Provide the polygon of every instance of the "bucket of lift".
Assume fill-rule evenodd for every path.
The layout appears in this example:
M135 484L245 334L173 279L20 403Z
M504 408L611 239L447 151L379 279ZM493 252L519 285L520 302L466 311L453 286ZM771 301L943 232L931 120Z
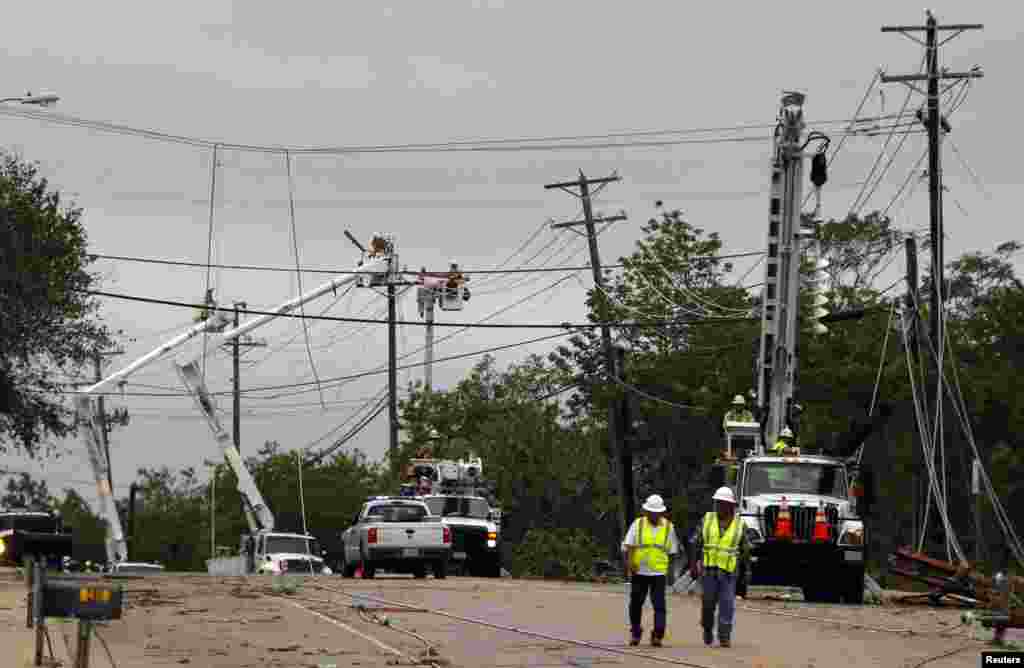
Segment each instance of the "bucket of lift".
M726 442L726 448L723 454L727 459L742 459L749 455L761 453L761 424L754 422L741 422L725 421L724 427Z
M459 311L463 310L464 302L468 301L469 297L469 290L462 284L463 278L449 280L441 292L440 305L441 309L445 311Z

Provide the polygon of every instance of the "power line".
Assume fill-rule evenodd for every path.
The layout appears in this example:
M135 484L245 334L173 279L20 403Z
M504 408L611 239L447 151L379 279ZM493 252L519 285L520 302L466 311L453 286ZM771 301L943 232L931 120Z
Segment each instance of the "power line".
M293 267L287 267L264 265L232 264L210 264L198 262L131 256L89 253L91 257L106 260L198 268L205 269L209 267L233 270L280 272L295 274L297 270ZM504 269L460 269L465 274L506 274L548 272L565 272L589 270L589 265L582 266L552 267L533 268L523 267ZM339 275L362 274L370 274L374 272L324 268L318 269L305 267L298 270L303 273ZM710 256L699 256L691 258L690 262L706 259L725 259L749 257L766 254L764 251L751 251L733 254ZM404 270L395 272L406 275L419 275L419 271ZM623 268L624 264L606 264L604 268ZM427 272L430 273L447 273L447 269L442 272Z
M645 322L572 323L473 323L433 322L434 326L470 328L521 329L591 329L606 326L654 327L675 325L721 322L735 322L753 320L749 317L716 317L697 320L676 320ZM193 309L202 309L203 305L187 302L159 299L93 290L74 290L91 295L136 302ZM317 316L247 309L238 309L239 313L251 315L270 315L286 318L302 318L310 320L322 320L340 322L356 322L380 324L387 324L389 320L380 320L321 315ZM396 321L396 324L425 326L427 323L416 321Z
M44 113L12 108L0 108L0 115L31 119L53 124L86 128L108 133L140 137L170 143L209 148L216 146L228 150L256 153L334 155L366 153L481 151L580 150L709 143L771 142L771 135L685 139L647 140L561 144L551 142L575 142L604 139L650 137L665 135L688 135L774 128L776 123L752 124L714 128L697 128L661 131L640 131L594 135L465 141L454 141L431 143L381 145L304 147L279 145L273 146L216 141L111 123L80 118L58 113ZM864 119L845 119L817 122L818 125L848 124L852 122L867 122L899 117L891 115Z

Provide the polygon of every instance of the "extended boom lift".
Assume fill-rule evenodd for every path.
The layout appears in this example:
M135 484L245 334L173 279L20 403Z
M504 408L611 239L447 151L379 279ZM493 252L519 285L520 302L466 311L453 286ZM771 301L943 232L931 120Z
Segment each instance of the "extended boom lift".
M229 323L228 310L219 308L213 303L209 309L209 317L161 346L81 392L76 401L81 421L86 428L86 443L99 494L100 509L109 525L107 551L111 564L122 561L126 554L125 540L106 474L109 465L100 446L99 423L93 403L93 395L157 360L203 334L220 333L219 343L226 343L349 283L359 280L361 273L388 273L397 270L392 261L393 243L382 239L387 251L372 253L349 272L282 304L269 313L261 315L227 331L222 331ZM274 531L274 518L235 446L216 415L216 408L206 387L196 361L192 360L183 365L175 364L180 378L206 419L227 463L237 476L239 489L245 505L248 523L252 533Z

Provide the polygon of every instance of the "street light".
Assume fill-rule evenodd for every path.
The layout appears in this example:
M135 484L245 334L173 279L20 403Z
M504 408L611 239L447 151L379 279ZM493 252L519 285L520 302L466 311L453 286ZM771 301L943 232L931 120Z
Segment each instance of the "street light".
M25 96L17 97L12 97L0 99L0 103L5 103L14 102L29 105L34 105L44 107L52 106L58 102L60 98L54 94L46 94L34 95L28 91Z

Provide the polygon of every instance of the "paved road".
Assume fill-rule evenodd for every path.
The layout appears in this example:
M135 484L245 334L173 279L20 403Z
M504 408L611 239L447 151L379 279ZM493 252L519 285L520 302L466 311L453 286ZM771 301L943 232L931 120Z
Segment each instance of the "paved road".
M698 599L670 595L669 628L664 649L626 647L626 595L623 586L461 578L415 580L397 577L349 581L338 577L310 578L290 595L273 589L269 578L164 577L127 581L129 606L124 618L101 630L120 668L185 665L240 668L244 666L302 666L314 668L393 665L401 657L422 657L429 642L440 665L468 667L650 665L668 663L715 668L738 666L774 667L877 666L909 668L930 657L966 646L960 653L928 663L928 668L977 667L981 643L972 643L956 627L957 611L816 605L761 599L740 604L733 648L704 647L700 637ZM22 583L0 581L0 644L31 653L32 632L25 628ZM472 623L426 612L380 610L374 614L389 617L391 629L359 616L347 594L361 594L442 611L483 622ZM60 630L74 642L74 630L53 621L55 653L69 665ZM93 666L107 665L101 645L94 643ZM620 653L575 645L571 639L612 648ZM489 627L485 624L512 627L524 632ZM550 638L530 636L529 630Z

